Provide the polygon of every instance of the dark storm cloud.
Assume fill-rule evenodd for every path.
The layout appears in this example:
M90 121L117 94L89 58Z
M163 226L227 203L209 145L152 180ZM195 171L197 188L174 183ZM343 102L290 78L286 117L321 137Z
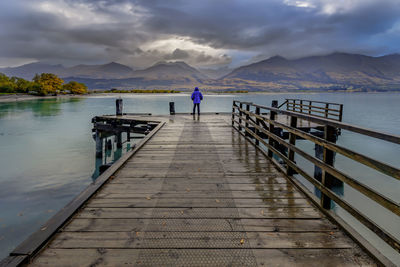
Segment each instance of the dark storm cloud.
M288 57L297 57L316 54L324 54L336 51L363 53L374 55L399 52L397 43L400 43L400 2L396 0L365 0L343 1L308 0L299 1L289 0L204 0L200 1L180 0L42 0L1 0L0 5L0 51L1 65L7 65L7 59L17 58L65 63L95 63L109 61L117 61L133 66L145 67L159 60L183 60L195 65L219 65L228 64L242 53L253 54L251 61L279 54ZM170 47L149 48L155 41L184 38L189 47Z

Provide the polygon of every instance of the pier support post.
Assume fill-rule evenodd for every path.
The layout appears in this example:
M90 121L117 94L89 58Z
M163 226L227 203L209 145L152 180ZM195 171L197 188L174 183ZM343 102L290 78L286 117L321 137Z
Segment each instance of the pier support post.
M122 148L122 132L118 132L117 134L116 132L115 139L116 137L117 148Z
M297 126L297 117L291 116L290 119L290 126L294 128L298 127ZM293 145L295 145L296 141L296 135L292 133L290 133L289 136L289 143ZM289 149L288 154L288 159L293 162L294 162L294 158L295 154L293 150ZM287 166L287 175L291 176L292 175L295 173L293 169L289 166Z
M106 145L106 149L108 150L112 150L112 142L110 139L105 141L107 142L105 143Z
M245 131L245 135L247 136L251 136L250 135L247 130L249 130L249 125L248 121L250 120L250 117L248 113L247 112L246 117L245 129L248 129ZM250 110L250 104L247 103L246 106L246 111L249 112Z
M275 120L276 116L276 112L274 111L270 111L270 120L273 121ZM275 134L275 129L274 125L270 123L269 126L269 130L271 134ZM276 108L278 107L278 101L273 99L271 107ZM272 138L268 138L268 144L272 147L274 147L274 143L275 143L273 139ZM273 156L273 151L270 149L268 149L268 155L271 159Z
M175 103L173 102L169 102L169 107L170 115L175 115Z
M323 148L323 161L327 164L331 166L335 165L334 164L335 159L335 155L334 151L332 151L326 148ZM331 126L326 125L328 126L325 126L324 137L327 141L334 142L336 142L336 128ZM322 173L321 182L329 189L333 188L335 178L324 170ZM331 207L332 200L328 197L325 194L321 193L321 203L322 207L326 209L330 209Z
M255 113L256 115L260 115L260 108L258 107L256 107ZM256 119L256 125L259 126L260 126L260 121L257 117ZM255 133L258 137L259 135L259 130L257 129L255 129ZM257 146L259 145L259 141L257 138L255 141Z
M102 137L101 139L101 134L98 132L97 131L95 135L96 147L96 157L98 158L102 158L103 141Z
M243 106L243 105L241 102L239 105L240 110L239 111L239 131L243 130L242 129L242 120L241 118L243 114L241 110L242 110Z
M233 100L232 109L232 126L234 126L235 111L235 100Z
M116 99L116 115L119 116L123 115L123 101L120 97L119 99Z

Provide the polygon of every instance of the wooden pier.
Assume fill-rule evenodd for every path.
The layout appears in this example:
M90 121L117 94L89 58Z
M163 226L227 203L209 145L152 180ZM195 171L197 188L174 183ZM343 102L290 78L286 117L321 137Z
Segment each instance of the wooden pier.
M206 114L199 116L179 114L168 116L107 116L111 120L151 121L154 127L135 149L120 159L100 176L98 180L61 211L38 232L18 247L1 265L8 266L28 265L33 266L288 266L347 266L392 265L357 234L351 235L351 230L335 220L334 215L320 207L291 177L294 171L301 171L290 164L285 165L290 171L282 171L279 163L258 147L265 140L254 138L231 125L237 121L234 110L240 108L234 104L233 114ZM240 128L249 126L252 122L242 108ZM257 110L252 132L260 132L262 128L257 128L263 115ZM265 142L273 151L276 144ZM294 159L291 149L286 157ZM293 143L294 138L289 136L289 142Z

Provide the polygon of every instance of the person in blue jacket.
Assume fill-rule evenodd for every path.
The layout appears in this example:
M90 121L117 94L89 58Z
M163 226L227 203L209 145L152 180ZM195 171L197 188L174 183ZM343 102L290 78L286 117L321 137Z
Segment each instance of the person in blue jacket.
M195 87L194 91L191 96L191 98L193 101L194 106L193 107L193 115L195 115L195 110L197 106L198 115L200 115L200 104L202 99L203 101L203 96L201 92L200 92L198 87Z

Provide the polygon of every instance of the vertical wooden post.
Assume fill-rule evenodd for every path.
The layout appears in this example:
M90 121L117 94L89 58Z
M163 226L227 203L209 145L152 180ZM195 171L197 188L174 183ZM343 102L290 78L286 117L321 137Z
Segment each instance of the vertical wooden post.
M98 158L102 158L103 143L103 139L101 137L101 133L97 131L96 132L95 136L96 146L96 157Z
M330 104L326 103L325 108L325 118L328 118L329 109L328 111L329 107L329 105Z
M127 141L129 142L131 140L130 133L128 130L127 135Z
M251 135L246 131L249 130L249 124L248 122L250 118L250 116L247 112L246 114L246 121L245 126L246 130L245 131L245 135L247 136ZM250 110L250 104L247 103L246 106L246 111L249 112Z
M312 101L309 101L309 108L308 106L309 110L308 108L308 114L311 114L312 106Z
M303 113L303 100L300 100L300 113Z
M243 105L241 102L239 105L240 110L239 111L239 131L243 130L242 129L241 124L242 126L242 118L241 120L242 115L242 111L241 111L243 107Z
M116 133L116 138L117 148L122 148L122 134L120 131Z
M339 109L339 121L341 122L342 121L343 113L343 104L340 104Z
M235 111L235 100L233 100L232 109L232 126L234 126Z
M270 120L273 121L275 120L276 116L276 112L274 111L270 111ZM278 101L273 99L271 107L276 108L278 107ZM274 134L274 125L270 123L269 126L269 130L272 135ZM268 143L272 148L274 145L274 141L270 136L268 139ZM271 149L268 149L268 155L271 159L273 157L273 153Z
M323 161L327 164L331 166L335 165L334 164L335 153L327 148L323 148ZM331 142L336 142L336 128L331 126L325 126L324 138L328 141ZM334 177L325 171L323 169L322 174L322 184L329 189L331 189L334 183ZM322 207L326 209L330 209L331 207L331 199L321 192L321 203Z
M260 108L258 107L256 107L255 113L256 115L260 115ZM256 119L256 125L259 126L260 126L260 121L257 117ZM255 133L258 137L259 135L259 130L257 129L255 129ZM257 138L255 141L257 146L259 145L259 141Z
M290 127L295 128L297 127L297 117L291 116L290 121ZM296 141L296 135L292 133L289 133L289 143L293 145L295 145ZM288 159L293 162L294 162L294 158L295 154L293 150L289 149L288 154ZM294 174L294 170L289 166L287 168L287 175L291 176L292 175Z

